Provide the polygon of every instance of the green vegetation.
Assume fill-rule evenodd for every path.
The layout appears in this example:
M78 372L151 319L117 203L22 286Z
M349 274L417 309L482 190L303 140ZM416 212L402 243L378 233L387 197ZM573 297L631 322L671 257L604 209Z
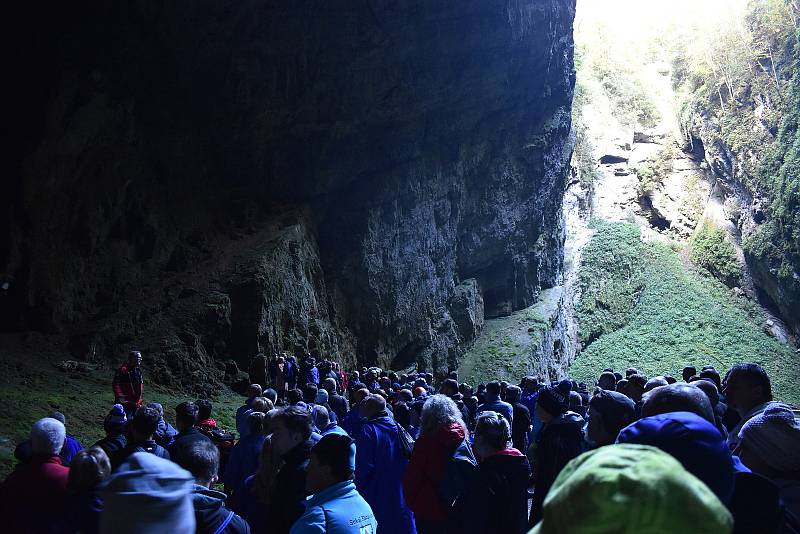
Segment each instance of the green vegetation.
M672 143L668 143L652 160L647 160L637 167L635 170L639 184L639 190L640 194L646 194L654 191L672 171L673 160L676 155L676 149Z
M113 372L109 369L91 371L87 374L66 373L59 370L44 358L40 360L26 358L22 360L5 360L0 368L4 378L0 406L0 479L4 479L14 466L13 450L17 444L28 437L32 423L54 411L62 411L67 419L67 431L75 436L85 448L104 436L103 421L113 402L111 379ZM146 381L145 388L145 402L160 402L165 410L165 418L174 425L174 408L181 402L196 398L189 394L157 387ZM228 390L214 399L214 418L226 429L235 429L235 410L241 405L243 398Z
M689 248L690 258L694 264L705 269L730 287L738 284L742 272L733 245L727 240L725 231L709 223L704 223L695 233L689 241Z
M800 362L791 348L778 342L764 331L765 318L759 308L715 280L686 270L675 252L661 243L641 241L639 227L626 223L595 222L597 233L585 250L579 282L582 293L576 308L580 335L584 348L571 367L570 375L592 384L601 369L609 366L619 370L633 365L649 376L667 372L677 377L686 363L712 364L723 371L738 362L754 361L763 365L772 378L777 398L795 404L800 403Z
M681 120L686 133L696 132L699 117L703 118L703 140L712 157L721 151L719 159L723 168L751 191L768 201L764 214L765 222L743 240L743 248L747 254L767 264L779 265L779 278L794 285L793 273L800 271L800 75L797 67L800 56L800 4L795 0L761 0L757 2L730 2L713 21L706 21L706 25L685 26L673 36L673 80L680 98Z
M481 336L462 359L458 371L460 378L474 385L492 379L508 379L517 382L521 377L534 372L539 373L541 363L537 355L545 332L552 327L550 318L556 312L561 296L561 288L553 288L542 291L537 303L530 307L513 313L510 316L486 320Z

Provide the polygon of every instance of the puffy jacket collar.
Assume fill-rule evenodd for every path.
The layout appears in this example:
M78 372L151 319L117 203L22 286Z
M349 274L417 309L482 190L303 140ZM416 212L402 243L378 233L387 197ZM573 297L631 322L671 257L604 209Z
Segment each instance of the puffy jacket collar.
M463 427L457 423L453 422L448 425L439 428L434 435L434 437L437 441L447 445L451 445L459 443L465 439L465 433Z
M523 457L525 456L518 450L512 447L508 447L508 448L498 451L484 458L484 460L494 457L499 456Z

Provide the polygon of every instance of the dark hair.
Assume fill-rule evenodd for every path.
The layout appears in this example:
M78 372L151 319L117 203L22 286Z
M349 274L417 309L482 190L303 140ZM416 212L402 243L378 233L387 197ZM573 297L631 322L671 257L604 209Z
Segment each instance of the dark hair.
M501 390L501 386L499 382L495 381L492 381L486 384L486 393L493 396L499 395Z
M198 417L199 407L193 402L187 401L179 404L176 408L176 421L181 421L193 426L199 421Z
M307 403L314 403L318 392L318 388L315 384L311 383L307 383L302 390L303 400Z
M135 414L132 423L133 430L138 434L142 436L152 436L158 428L158 424L161 418L160 414L153 408L146 406L138 409Z
M354 442L349 436L340 434L331 433L324 436L311 450L311 455L315 456L320 464L331 468L332 473L336 480L341 481L351 479L353 475L352 467L350 458L351 454L351 449Z
M311 416L307 410L296 406L288 406L280 411L273 419L271 423L273 425L280 423L284 425L289 431L299 433L303 436L304 439L308 439L312 432L312 421Z
M210 400L206 399L199 399L194 402L198 408L198 420L202 421L210 418L213 406Z
M273 405L277 402L278 395L277 394L276 390L272 388L268 388L263 392L263 396L268 399L272 401Z
M264 424L265 412L255 411L250 413L249 413L246 419L246 425L250 434L261 434L264 429Z
M638 374L638 370L636 368L630 367L625 370L625 376L626 378L634 374Z
M479 435L484 437L492 448L497 449L505 449L511 437L511 433L509 425L505 418L496 412L492 411L482 412L478 417L475 427L475 433L476 437Z
M749 385L753 387L761 387L763 400L769 401L773 399L771 387L771 382L767 374L760 365L753 363L744 363L736 365L729 370L728 379L729 382L734 375L738 375ZM704 377L701 372L701 377Z
M211 440L203 439L201 440L195 440L189 443L176 460L177 463L192 474L198 482L209 482L218 474L220 454L217 448Z
M111 473L111 467L109 459L104 450L98 447L92 447L77 452L71 461L68 479L68 489L74 494L92 490L101 482L109 477Z
M644 388L647 382L646 376L639 374L635 374L628 377L628 384L639 387Z
M448 395L452 395L458 392L459 389L457 381L451 378L447 378L449 379L444 380L441 387L447 389Z
M287 395L287 401L293 405L303 400L303 394L301 390L296 388L288 390Z

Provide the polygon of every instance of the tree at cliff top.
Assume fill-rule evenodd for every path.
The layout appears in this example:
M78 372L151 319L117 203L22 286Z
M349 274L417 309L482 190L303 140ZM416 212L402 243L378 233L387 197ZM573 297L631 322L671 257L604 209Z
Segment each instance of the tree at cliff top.
M672 46L674 83L680 98L681 120L690 143L702 138L706 155L715 173L730 183L741 184L752 198L748 207L752 215L735 219L743 236L743 245L749 264L756 266L757 283L768 290L788 321L796 327L800 322L797 316L800 309L800 157L800 74L797 67L800 56L800 3L796 0L736 0L720 5L714 14L675 30Z

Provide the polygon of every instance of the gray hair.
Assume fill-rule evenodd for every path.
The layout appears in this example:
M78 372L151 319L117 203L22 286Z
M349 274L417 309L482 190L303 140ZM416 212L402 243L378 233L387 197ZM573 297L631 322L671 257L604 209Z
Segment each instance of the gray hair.
M65 441L66 433L65 426L59 421L53 418L44 418L39 420L33 425L30 436L31 442L31 449L33 454L48 455L57 455L61 450Z
M475 430L475 437L482 436L491 447L498 450L503 450L511 439L511 432L509 424L503 416L496 412L492 411L481 412L477 419Z
M154 402L147 404L147 406L154 409L158 412L159 416L163 418L164 412L163 406L160 403Z
M324 430L329 423L330 419L328 411L324 406L318 404L314 406L312 413L314 424L320 431Z
M452 423L457 423L463 428L465 435L468 435L461 413L454 401L445 395L441 394L435 394L426 400L422 408L421 421L420 436L434 434L440 427L449 425Z

